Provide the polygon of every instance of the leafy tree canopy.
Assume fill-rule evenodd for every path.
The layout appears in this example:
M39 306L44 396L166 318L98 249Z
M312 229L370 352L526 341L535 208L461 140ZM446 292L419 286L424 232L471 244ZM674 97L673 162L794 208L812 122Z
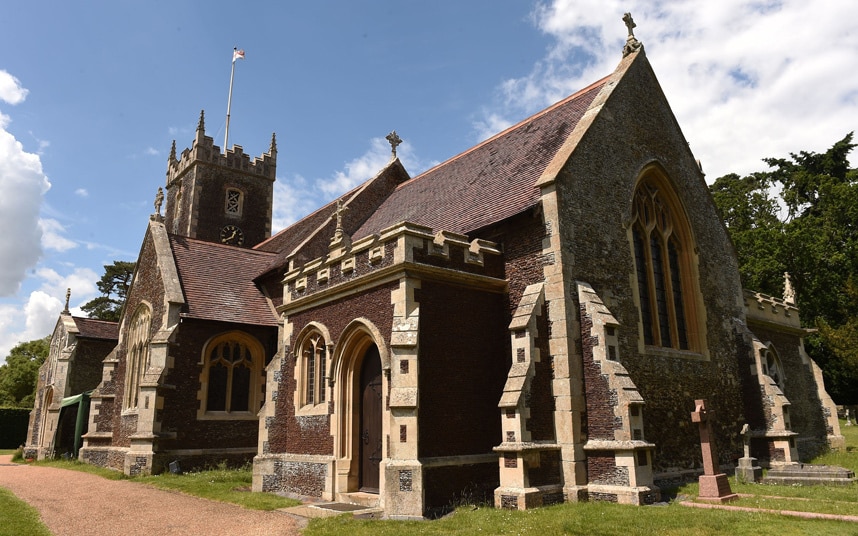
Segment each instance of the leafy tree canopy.
M36 386L38 378L38 370L48 356L50 347L50 336L44 338L22 343L12 348L6 359L6 363L0 366L0 406L33 408L34 404Z
M743 285L776 296L782 295L784 288L784 272L789 273L795 290L802 320L806 326L819 328L819 333L808 338L807 350L824 370L828 389L839 403L858 403L858 393L853 387L858 380L858 291L852 279L858 270L858 171L849 167L848 156L856 144L852 143L853 134L849 133L824 153L802 151L787 158L770 158L763 160L771 169L742 177L732 174L719 178L711 185L711 192L736 248Z
M81 308L89 317L109 321L119 321L121 314L136 266L136 262L120 261L116 261L112 264L104 266L105 272L97 284L98 289L102 292L102 295L84 304Z

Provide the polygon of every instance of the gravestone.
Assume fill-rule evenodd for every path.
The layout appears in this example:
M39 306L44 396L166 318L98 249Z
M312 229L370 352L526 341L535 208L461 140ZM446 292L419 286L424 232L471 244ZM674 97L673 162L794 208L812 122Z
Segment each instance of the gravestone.
M757 459L750 456L750 430L748 424L745 424L742 429L741 434L743 438L744 450L744 456L738 460L738 465L735 470L735 476L739 482L759 482L762 476L762 467L755 465Z
M704 474L699 477L699 492L698 499L713 502L726 502L736 499L737 495L733 493L730 487L727 475L719 471L718 462L718 457L711 424L711 413L703 399L697 399L695 403L695 411L691 413L692 422L698 422L704 470Z

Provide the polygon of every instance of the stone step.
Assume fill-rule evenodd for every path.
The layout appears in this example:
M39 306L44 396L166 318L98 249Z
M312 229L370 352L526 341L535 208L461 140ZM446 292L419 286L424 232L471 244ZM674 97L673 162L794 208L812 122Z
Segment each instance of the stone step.
M341 494L342 501L352 504L360 505L369 508L377 508L379 505L379 495L377 494L362 492L354 492L350 493L345 493Z

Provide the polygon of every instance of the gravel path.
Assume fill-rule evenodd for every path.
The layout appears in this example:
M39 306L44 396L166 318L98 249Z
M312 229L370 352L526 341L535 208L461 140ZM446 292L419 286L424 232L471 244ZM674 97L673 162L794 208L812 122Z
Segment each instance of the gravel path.
M55 536L128 536L179 535L208 536L299 535L299 530L295 519L284 513L249 510L238 506L189 496L127 481L114 481L76 471L45 467L11 464L11 456L0 456L0 487L6 488L38 510L42 520Z

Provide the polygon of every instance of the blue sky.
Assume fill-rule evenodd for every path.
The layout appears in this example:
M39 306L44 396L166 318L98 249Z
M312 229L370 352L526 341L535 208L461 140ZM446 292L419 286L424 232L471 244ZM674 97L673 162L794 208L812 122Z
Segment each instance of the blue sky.
M405 141L398 152L412 176L606 75L616 67L626 35L622 13L632 10L640 39L696 157L700 158L709 181L728 172L744 173L765 168L759 159L807 149L822 151L855 127L858 116L858 40L854 29L858 4L836 0L725 0L703 3L694 0L617 2L612 0L446 0L398 3L351 0L308 2L185 2L102 0L71 2L32 0L5 7L0 43L0 185L0 361L14 344L49 334L63 305L66 287L72 287L71 311L98 294L95 285L105 263L136 258L157 187L163 185L171 141L175 138L179 151L190 145L201 109L205 109L207 133L222 145L233 45L246 50L246 60L237 63L229 140L255 156L267 151L273 131L278 139L278 177L275 193L275 228L281 228L371 176L388 160L389 147L383 137L394 128Z

